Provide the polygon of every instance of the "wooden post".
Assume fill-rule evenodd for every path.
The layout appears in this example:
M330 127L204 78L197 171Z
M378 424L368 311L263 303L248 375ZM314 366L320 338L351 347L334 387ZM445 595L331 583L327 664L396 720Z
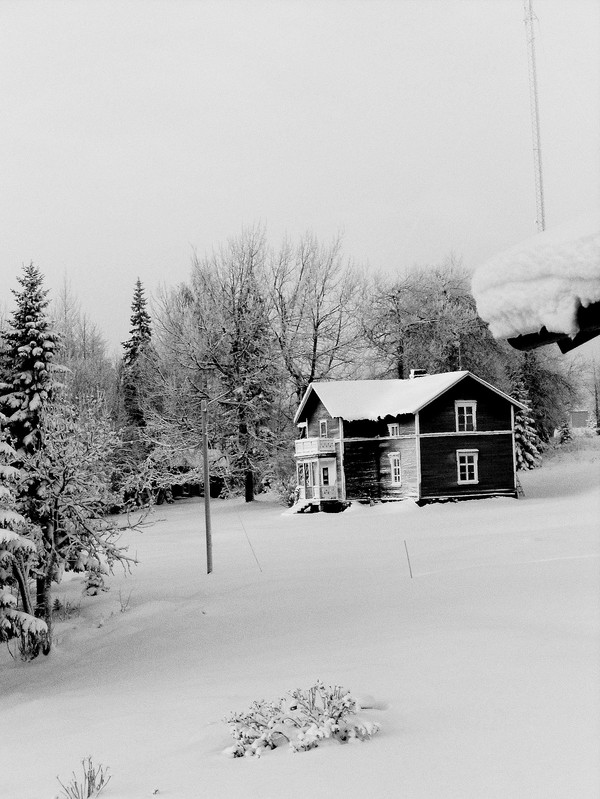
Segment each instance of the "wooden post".
M404 541L407 560L409 568L410 578L413 579L413 577L411 565L408 550L406 539Z
M207 432L208 416L208 401L203 399L201 404L202 422L203 464L204 478L204 500L205 522L206 548L207 574L211 573L213 569L212 560L212 546L211 523L210 500L210 473L208 451L208 436Z

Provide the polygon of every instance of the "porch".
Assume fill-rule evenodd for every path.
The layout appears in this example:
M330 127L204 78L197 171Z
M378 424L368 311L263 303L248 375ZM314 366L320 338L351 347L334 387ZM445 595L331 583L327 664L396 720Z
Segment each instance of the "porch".
M321 457L299 461L297 465L297 481L299 489L299 500L312 502L314 504L331 501L338 501L341 497L337 477L336 460L332 457Z

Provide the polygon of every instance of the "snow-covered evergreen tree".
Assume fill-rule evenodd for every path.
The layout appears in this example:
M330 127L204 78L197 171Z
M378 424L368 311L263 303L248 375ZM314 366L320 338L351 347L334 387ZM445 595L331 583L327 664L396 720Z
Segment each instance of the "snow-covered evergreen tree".
M21 533L27 529L26 519L17 512L14 485L19 476L19 470L9 464L16 459L16 453L0 433L0 642L6 642L14 638L20 638L22 652L36 654L46 637L47 627L44 621L35 617L29 592L28 574L31 563L37 559L37 547L35 541ZM15 589L21 594L23 609L18 609Z
M526 406L525 410L517 409L515 413L515 442L517 466L517 470L531 469L541 465L542 443L535 427L531 409L529 396L523 380L518 376L513 383L512 396Z
M139 433L134 430L145 426L144 407L144 399L149 381L149 373L153 354L151 342L152 335L150 315L147 310L147 302L142 284L139 277L136 282L132 304L130 338L123 343L124 353L121 375L121 384L123 407L126 419L125 424L130 428L127 437L132 443L132 452L137 460L147 453L139 451Z
M138 276L135 287L133 299L131 307L132 313L130 320L131 325L130 332L130 338L122 344L125 351L124 362L128 367L137 361L140 355L150 343L152 335L151 324L151 318L147 310L147 302L143 286Z
M43 288L43 276L36 266L29 264L17 279L22 290L13 290L16 302L16 307L6 329L2 333L2 359L0 371L2 378L0 385L0 408L6 416L5 425L8 429L11 441L20 459L26 454L36 451L40 445L40 424L43 408L51 395L53 385L52 364L57 338L46 315L48 291Z

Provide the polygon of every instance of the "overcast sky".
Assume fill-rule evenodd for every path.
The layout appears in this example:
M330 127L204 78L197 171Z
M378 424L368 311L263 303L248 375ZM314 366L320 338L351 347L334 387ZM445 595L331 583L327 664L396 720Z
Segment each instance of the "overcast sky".
M193 248L203 255L250 224L263 223L272 244L310 230L326 241L342 231L346 256L375 270L396 271L415 264L437 264L454 252L469 268L537 232L523 0L241 0L237 2L196 0L39 2L0 0L0 303L8 304L22 263L36 262L53 290L67 275L84 308L113 345L127 337L134 281L139 276L149 293L187 279ZM547 227L560 224L600 203L600 3L596 0L534 0Z

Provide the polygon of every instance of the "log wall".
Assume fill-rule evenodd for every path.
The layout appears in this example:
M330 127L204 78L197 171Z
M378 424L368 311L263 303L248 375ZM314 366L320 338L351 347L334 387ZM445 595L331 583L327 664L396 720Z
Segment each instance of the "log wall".
M421 465L421 498L440 496L454 496L491 493L501 491L509 493L515 489L514 481L512 433L487 436L476 436L472 435L424 438L420 439ZM478 451L478 470L479 482L475 484L458 484L456 451L460 449L472 449Z
M344 460L346 479L346 499L400 499L417 496L417 474L416 445L414 439L375 439L366 441L346 440L344 448ZM402 486L392 485L391 464L389 454L399 452L401 456L402 476Z
M455 401L460 400L477 402L477 431L511 430L511 405L508 401L467 375L460 383L452 387L441 396L421 410L419 414L420 422L420 433L437 432L451 432L456 430Z

